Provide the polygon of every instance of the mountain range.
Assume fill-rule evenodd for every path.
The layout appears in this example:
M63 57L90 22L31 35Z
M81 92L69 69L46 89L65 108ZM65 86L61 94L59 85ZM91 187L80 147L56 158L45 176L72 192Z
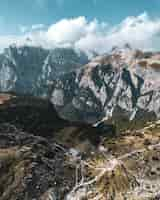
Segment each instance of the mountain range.
M40 47L33 47L25 46L21 47L11 46L0 54L0 177L0 200L77 200L94 200L131 200L160 200L160 158L160 109L160 83L159 79L160 71L160 52L144 52L140 50L132 49L128 44L123 48L114 47L111 52L103 55L88 57L85 53L74 49L62 48L47 50Z
M90 58L83 52L67 48L59 48L51 50L46 50L40 47L31 47L25 46L21 47L11 46L5 50L0 56L0 92L14 92L17 94L27 94L50 99L59 113L62 117L73 121L84 121L94 124L100 121L110 120L115 121L120 119L129 121L133 121L138 119L151 120L160 118L160 83L159 79L160 71L160 52L144 52L140 50L133 49L127 44L122 48L114 47L109 53L102 55Z
M13 45L8 48L4 50L4 52L0 54L0 90L4 92L9 91L13 91L17 93L24 94L30 94L36 96L49 96L49 89L52 84L53 86L53 82L60 74L68 73L80 67L88 62L88 57L82 52L76 52L75 50L71 49L60 48L51 50L47 50L40 47L31 47L27 46L17 47Z

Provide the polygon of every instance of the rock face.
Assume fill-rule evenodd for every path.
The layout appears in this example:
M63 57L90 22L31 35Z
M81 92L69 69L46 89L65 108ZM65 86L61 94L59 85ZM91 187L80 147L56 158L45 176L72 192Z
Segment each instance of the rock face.
M88 62L88 58L85 54L81 52L77 52L72 49L59 48L52 50L46 50L39 47L33 47L25 46L21 47L11 46L7 49L5 49L4 53L0 54L0 91L10 91L22 94L31 94L35 96L49 96L50 88L57 76L76 69L80 67Z
M160 99L159 65L160 55L156 53L146 53L130 49L120 50L116 49L108 55L97 57L83 67L81 62L72 51L68 54L69 50L63 49L52 52L38 48L23 47L19 49L12 47L4 54L0 56L0 85L1 91L12 91L21 93L21 95L1 93L0 98L0 200L75 200L79 199L114 200L158 200L160 196L160 121L150 123L142 129L137 130L137 125L130 130L125 125L125 130L118 135L114 125L107 125L110 120L118 125L126 120L136 120L140 122L156 119L160 117L159 103ZM52 105L56 105L57 110L65 117L73 121L61 119ZM81 120L94 123L101 120L93 126L83 122L72 122ZM60 56L64 51L66 60ZM48 98L40 98L36 96L44 96ZM33 95L32 96L24 95L24 93ZM77 69L73 70L74 65Z
M152 120L160 118L160 83L159 79L160 71L160 53L144 52L131 49L128 45L123 49L114 48L109 54L96 57L89 62L85 54L71 49L61 49L47 50L40 48L23 46L19 48L13 47L6 49L4 53L0 55L0 91L6 92L10 91L22 94L44 97L52 102L61 116L72 121L83 121L91 123L96 123L99 121L111 120L115 122L120 120L129 122L140 119L144 121Z
M160 58L160 54L156 53L147 53L136 50L128 49L114 49L110 54L97 57L87 64L83 68L69 74L66 74L58 79L54 85L54 88L51 100L56 103L56 107L62 115L69 119L74 119L87 121L93 123L103 119L104 120L112 118L116 121L116 119L125 118L125 120L131 121L135 119L142 119L152 120L160 117L159 107L160 95L160 83L159 79L160 71L159 62Z

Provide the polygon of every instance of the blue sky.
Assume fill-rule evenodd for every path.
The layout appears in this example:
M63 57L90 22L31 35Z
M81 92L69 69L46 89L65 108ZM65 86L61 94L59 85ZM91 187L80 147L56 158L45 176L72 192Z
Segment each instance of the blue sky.
M96 18L101 21L104 21L111 24L116 24L121 22L125 18L132 15L137 16L145 11L151 16L159 16L160 4L160 0L133 0L135 1L127 0L0 0L0 34L19 34L19 26L23 25L24 26L30 26L34 24L43 24L50 25L63 18L68 18L72 17L85 16L89 20Z
M103 53L109 51L114 46L122 46L126 43L130 43L133 48L148 50L156 50L160 51L160 0L100 0L0 0L0 51L7 47L11 44L41 46L45 48L66 47L71 47L80 49L89 53L92 51Z

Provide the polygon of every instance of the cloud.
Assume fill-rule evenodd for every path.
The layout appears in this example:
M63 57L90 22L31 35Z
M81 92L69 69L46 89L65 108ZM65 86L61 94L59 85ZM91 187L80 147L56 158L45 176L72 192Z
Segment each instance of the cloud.
M47 35L48 39L56 43L61 43L59 44L65 43L69 43L74 44L80 40L81 38L85 38L87 35L97 33L102 27L102 25L98 24L97 20L94 20L90 22L87 21L85 17L77 17L79 18L71 19L64 19L53 25L48 28Z
M155 41L160 43L160 18L156 19L151 19L146 12L136 17L127 17L122 23L117 26L113 27L106 37L105 38L105 42L109 43L111 45L109 46L117 45L121 46L125 43L130 43L132 47L136 48L145 49L153 49L158 50L156 46L155 45Z
M90 51L92 49L98 52L103 53L110 50L113 46L124 46L124 44L128 43L134 48L142 49L147 50L160 50L160 19L151 19L146 12L136 17L128 17L119 24L112 27L107 28L100 36L99 34L95 33L91 35L89 34L82 38L76 43L76 47Z
M119 24L111 26L106 22L100 22L96 19L89 21L83 16L75 18L67 19L63 19L52 25L47 28L42 24L37 25L33 25L28 32L23 34L20 36L10 36L0 37L0 46L3 47L7 45L12 41L20 45L28 43L26 44L37 46L41 45L46 48L62 47L73 47L89 52L95 51L99 53L107 52L114 46L122 46L126 43L130 43L133 48L137 48L147 50L160 50L160 18L151 18L146 12L138 16L130 16L125 19Z
M14 36L10 35L12 36L0 36L0 51L1 51L5 48L14 43L20 45L22 45L22 43L25 44L23 43L24 39L19 37L20 36Z

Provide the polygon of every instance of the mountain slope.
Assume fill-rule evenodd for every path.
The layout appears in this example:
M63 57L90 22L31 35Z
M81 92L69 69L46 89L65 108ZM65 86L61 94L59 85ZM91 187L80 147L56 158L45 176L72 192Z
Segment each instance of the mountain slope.
M64 200L71 200L84 199L89 200L93 199L100 200L106 199L113 200L131 200L144 200L159 199L160 183L159 184L160 172L160 140L160 120L154 123L150 123L142 129L136 130L127 130L119 135L111 134L112 137L108 137L109 129L106 128L102 134L100 127L96 128L84 123L71 122L61 119L57 114L52 104L47 100L37 98L28 96L22 96L7 94L0 94L0 191L0 200L29 200L33 199L42 200Z
M56 141L66 147L71 148L77 148L77 150L84 153L88 153L92 149L98 148L101 140L100 140L102 136L113 135L113 137L116 133L115 127L111 126L106 126L106 131L100 128L94 127L86 123L70 121L66 120L60 118L55 109L53 105L49 100L25 95L16 95L6 94L0 93L0 124L10 124L14 126L20 130L37 136L44 137L52 141Z
M93 60L75 73L67 74L59 78L54 85L54 89L52 95L52 101L58 102L56 106L60 113L67 118L87 121L94 123L99 120L103 120L112 118L115 120L119 118L124 118L128 121L141 118L143 116L146 120L160 118L160 112L159 106L160 96L160 83L159 79L160 71L160 54L158 53L143 52L138 50L133 50L128 48L126 49L114 49L110 54L98 57ZM71 112L71 116L67 114Z
M35 47L23 46L21 47L11 46L5 50L0 56L0 91L10 91L22 94L31 94L35 96L39 95L44 96L49 96L49 89L58 75L75 70L88 62L88 58L85 54L81 52L77 52L72 49L63 48L59 48L51 50L46 50L40 47Z
M63 49L46 50L39 47L30 47L26 46L17 48L12 46L10 48L6 49L4 53L0 55L0 91L6 92L10 91L18 93L49 98L61 115L67 119L77 121L81 121L82 120L91 123L95 123L111 119L113 121L134 121L134 119L144 121L153 120L160 117L160 109L159 105L160 93L160 83L159 79L160 71L160 53L144 52L131 49L128 44L122 49L114 48L110 53L94 58L89 62L87 56L82 52L78 52L72 49Z

